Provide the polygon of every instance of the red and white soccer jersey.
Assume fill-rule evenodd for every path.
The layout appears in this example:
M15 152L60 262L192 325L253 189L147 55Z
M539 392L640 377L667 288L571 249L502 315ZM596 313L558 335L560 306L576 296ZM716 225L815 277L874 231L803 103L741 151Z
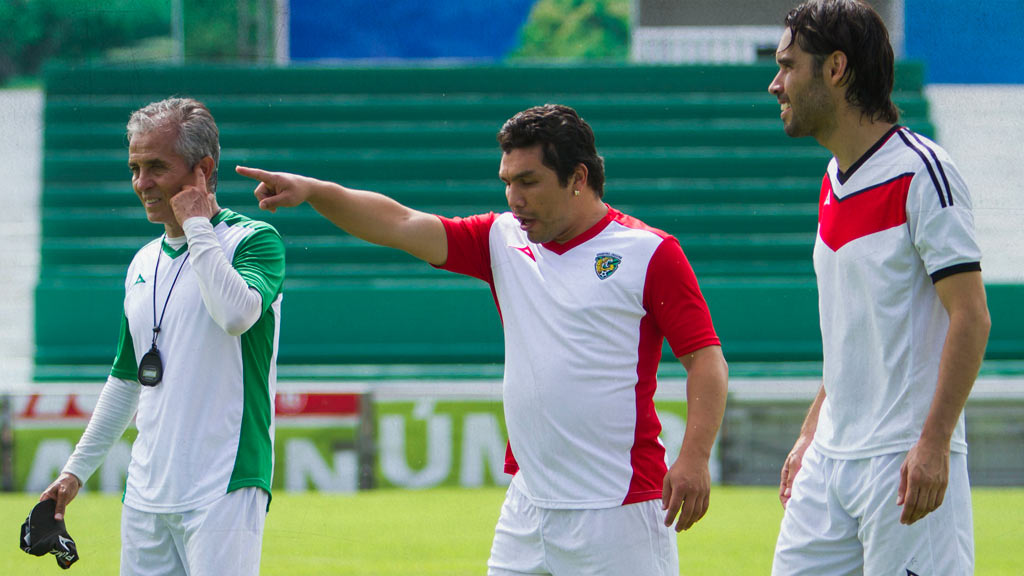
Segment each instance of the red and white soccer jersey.
M652 402L664 336L677 357L719 342L694 274L676 239L610 207L605 218L567 244L530 242L511 213L478 215L463 219L442 219L447 232L448 260L442 268L486 280L491 286L502 319L505 342L504 408L509 439L506 471L517 475L514 481L538 507L572 509L602 508L659 498L666 469L664 448L657 437L661 427Z
M911 449L919 437L937 386L939 361L948 327L948 317L932 283L962 271L980 270L980 251L975 241L971 202L967 187L946 152L933 142L897 125L843 175L833 158L823 180L819 205L819 229L814 251L814 266L817 275L824 359L823 378L826 394L815 437L816 446L828 457L847 459L869 457ZM952 452L967 452L962 414L951 441Z

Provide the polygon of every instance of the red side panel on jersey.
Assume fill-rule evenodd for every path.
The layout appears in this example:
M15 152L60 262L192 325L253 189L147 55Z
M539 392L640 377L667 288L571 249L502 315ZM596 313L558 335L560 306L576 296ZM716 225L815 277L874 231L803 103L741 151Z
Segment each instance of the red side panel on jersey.
M636 420L633 445L630 452L630 459L633 472L628 490L622 504L628 504L660 498L662 494L663 481L667 471L664 446L657 440L662 428L656 413L653 398L657 386L656 375L661 356L662 336L650 314L641 319L637 371L638 381L635 390L636 412Z
M856 192L840 200L835 196L828 174L823 179L819 205L819 226L821 239L832 251L837 251L850 242L886 230L903 225L907 222L906 206L908 191L914 174L904 174L873 187Z
M514 475L520 470L517 462L515 459L510 443L507 443L505 457L504 472L510 475Z
M495 291L489 244L490 229L497 217L493 212L464 218L448 218L439 216L446 230L448 246L448 258L444 265L437 267L445 270L474 277L488 282L500 317L501 309ZM512 475L517 473L519 468L512 451L510 444L507 444L504 471ZM526 254L532 259L536 260L532 253Z
M662 353L662 341L666 336L675 354L682 355L704 347L721 344L714 330L706 303L700 292L695 275L677 241L671 237L662 233L664 239L651 258L645 280L643 301L647 314L641 319L638 352L636 399L636 426L633 446L630 455L633 474L623 505L661 497L664 477L667 471L664 446L657 440L662 428L654 407L653 397L657 386L656 376ZM630 227L654 231L636 220L628 217L616 220Z

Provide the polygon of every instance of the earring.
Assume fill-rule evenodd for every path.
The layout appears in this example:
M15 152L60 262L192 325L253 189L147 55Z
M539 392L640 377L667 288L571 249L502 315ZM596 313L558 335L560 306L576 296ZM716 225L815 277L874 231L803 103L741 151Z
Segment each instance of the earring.
M580 195L580 191L579 189L575 189L574 192L574 196L578 196Z

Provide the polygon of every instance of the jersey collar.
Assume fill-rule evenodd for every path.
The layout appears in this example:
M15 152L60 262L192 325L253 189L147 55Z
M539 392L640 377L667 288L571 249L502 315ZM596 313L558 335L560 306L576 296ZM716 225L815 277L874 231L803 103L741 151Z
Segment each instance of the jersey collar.
M584 243L595 237L606 228L609 223L614 219L614 214L618 212L605 203L607 209L606 214L596 223L591 227L582 233L564 243L560 243L553 241L543 243L542 246L552 252L559 255L563 255L571 249Z
M903 127L898 124L894 124L886 133L855 162L850 167L845 173L836 168L836 178L841 185L846 183L856 170L860 167L875 153L887 143L892 136Z
M186 252L188 248L187 242L180 247L176 249L167 243L166 238L161 238L161 248L164 253L173 260L180 256Z

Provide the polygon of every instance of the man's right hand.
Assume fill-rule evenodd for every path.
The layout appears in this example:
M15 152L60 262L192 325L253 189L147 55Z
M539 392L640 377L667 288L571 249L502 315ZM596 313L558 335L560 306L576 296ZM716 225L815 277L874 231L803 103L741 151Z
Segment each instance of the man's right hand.
M72 474L64 472L40 495L39 501L43 501L48 499L52 499L56 501L54 520L63 521L66 507L77 495L82 484L78 477Z
M294 207L308 200L313 190L312 184L313 180L303 176L282 172L270 172L250 167L236 166L236 171L239 175L259 181L254 193L261 209L274 213L278 207Z
M807 438L801 435L787 457L782 468L781 473L779 495L781 505L785 508L792 494L792 487L797 474L802 466L802 459L813 438Z

